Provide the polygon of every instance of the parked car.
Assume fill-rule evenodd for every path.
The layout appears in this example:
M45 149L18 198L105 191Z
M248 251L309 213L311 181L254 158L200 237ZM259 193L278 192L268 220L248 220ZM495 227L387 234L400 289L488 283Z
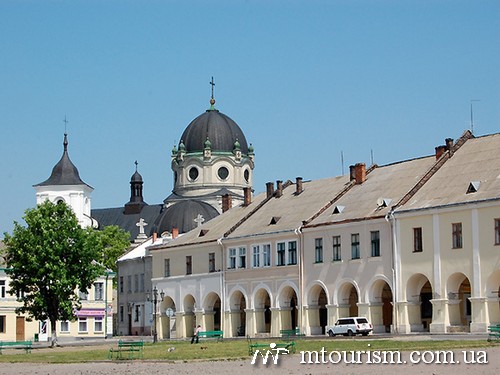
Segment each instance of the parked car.
M331 337L338 335L351 336L359 334L366 336L373 330L372 324L364 317L347 317L347 318L339 318L334 326L326 326L325 332Z

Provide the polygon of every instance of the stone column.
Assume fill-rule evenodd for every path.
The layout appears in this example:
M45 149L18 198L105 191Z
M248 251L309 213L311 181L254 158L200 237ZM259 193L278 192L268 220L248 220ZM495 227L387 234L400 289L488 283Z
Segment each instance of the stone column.
M396 302L395 307L395 316L397 317L397 321L396 325L397 333L402 334L407 334L411 332L411 327L409 317L408 306L408 302Z
M305 306L304 308L306 320L305 323L305 333L308 335L316 335L321 334L321 329L319 317L319 306Z
M335 324L339 316L338 313L338 307L335 305L327 305L326 307L328 312L327 315L328 315L327 324L331 326Z
M256 330L255 317L254 310L252 309L245 309L246 322L246 335L248 335L251 337L255 337Z
M447 333L447 328L450 324L449 317L449 310L448 306L450 301L447 299L434 299L430 300L433 306L433 312L432 321L430 325L430 333Z
M279 337L280 335L281 323L281 313L280 308L270 308L271 312L271 325L270 336L273 337ZM288 314L290 310L288 308Z
M469 299L471 303L472 314L470 326L470 333L482 333L487 332L487 328L490 323L488 303L486 298L482 297L470 297ZM500 302L496 301L497 307Z
M263 308L255 308L253 313L254 313L255 333L264 333L265 331L265 316L264 318L265 313L265 309Z
M373 327L373 331L378 333L383 332L387 332L383 323L383 303L379 302L373 302L368 305L368 307L366 316L371 323Z

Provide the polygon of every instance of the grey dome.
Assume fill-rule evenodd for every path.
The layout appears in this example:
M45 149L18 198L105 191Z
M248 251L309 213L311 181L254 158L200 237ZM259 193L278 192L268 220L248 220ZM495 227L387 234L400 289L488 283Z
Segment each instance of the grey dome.
M240 127L229 117L215 109L209 109L191 122L184 131L181 137L179 145L183 143L187 152L199 152L203 151L208 136L211 146L211 150L215 152L219 151L226 152L232 152L236 141L240 144L241 151L244 155L248 153L248 147L246 139Z
M195 228L198 224L194 221L200 213L203 217L205 222L219 215L218 211L213 207L207 203L200 201L188 199L190 200L182 200L169 207L156 219L154 231L160 234L166 231L171 233L173 228L178 228L180 233L185 233Z

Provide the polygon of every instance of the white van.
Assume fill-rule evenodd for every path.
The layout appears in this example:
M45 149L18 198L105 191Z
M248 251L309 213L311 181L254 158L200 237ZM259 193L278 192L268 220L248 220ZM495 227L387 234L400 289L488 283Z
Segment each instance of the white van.
M334 326L326 326L325 332L331 337L338 335L351 336L359 334L366 336L373 330L371 323L364 317L347 317L347 318L339 318Z

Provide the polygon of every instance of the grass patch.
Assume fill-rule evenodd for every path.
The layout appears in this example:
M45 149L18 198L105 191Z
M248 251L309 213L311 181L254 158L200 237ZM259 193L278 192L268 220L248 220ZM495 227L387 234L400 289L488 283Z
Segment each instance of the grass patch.
M479 348L499 347L500 343L489 343L485 340L418 340L414 341L387 339L301 339L296 342L297 354L301 351L318 351L324 347L326 351L375 350L409 351L414 350L451 350L456 349ZM169 361L218 360L249 358L248 351L248 345L246 340L226 340L219 342L208 340L203 340L198 344L192 344L188 341L174 341L160 342L155 344L147 343L144 348L144 360ZM31 354L25 354L23 350L17 350L13 349L3 350L4 354L0 356L0 362L62 363L70 363L104 361L108 361L108 354L111 347L117 350L117 343L110 343L88 346L73 346L54 348L34 348ZM268 343L275 342L279 339L258 339L258 343ZM176 348L172 351L168 351L169 348Z

